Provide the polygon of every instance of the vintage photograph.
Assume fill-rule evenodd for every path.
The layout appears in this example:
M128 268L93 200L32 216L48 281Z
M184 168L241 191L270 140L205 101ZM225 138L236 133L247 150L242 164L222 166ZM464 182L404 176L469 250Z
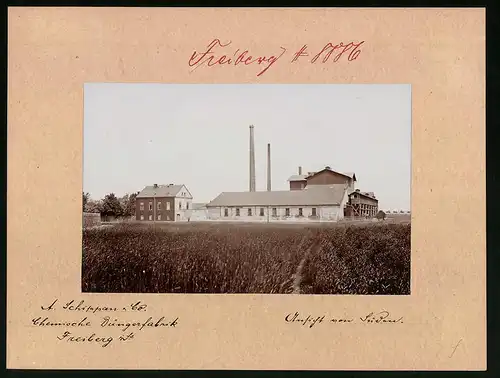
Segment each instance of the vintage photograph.
M411 263L411 85L407 84L240 84L145 84L87 83L84 87L84 139L82 209L82 291L99 293L312 294L410 295Z

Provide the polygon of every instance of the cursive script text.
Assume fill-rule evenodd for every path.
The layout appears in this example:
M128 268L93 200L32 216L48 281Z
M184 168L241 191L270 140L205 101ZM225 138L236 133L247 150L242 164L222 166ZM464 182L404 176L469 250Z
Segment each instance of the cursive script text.
M194 51L188 60L188 64L193 71L202 66L210 67L217 66L245 66L256 65L261 67L257 73L258 77L262 75L278 62L287 51L285 47L280 46L278 50L266 55L253 54L247 49L232 49L232 41L223 42L219 39L215 38L201 51ZM335 44L330 42L324 45L321 50L312 51L306 43L294 52L289 63L293 63L304 60L312 64L317 63L339 62L344 56L346 61L350 62L356 60L361 53L361 47L366 41L352 42L347 43L341 42Z
M387 311L382 311L378 313L375 313L371 312L365 316L361 317L360 316L360 320L365 323L402 323L403 317L402 317L395 319L391 319L390 317L390 313Z
M314 315L311 314L303 315L298 312L288 313L284 318L285 323L296 324L311 328L317 325L324 324L340 324L361 323L370 324L393 323L403 323L403 317L399 317L397 318L391 317L389 312L384 310L376 313L372 312L369 313L360 317L342 316L332 316L324 314Z

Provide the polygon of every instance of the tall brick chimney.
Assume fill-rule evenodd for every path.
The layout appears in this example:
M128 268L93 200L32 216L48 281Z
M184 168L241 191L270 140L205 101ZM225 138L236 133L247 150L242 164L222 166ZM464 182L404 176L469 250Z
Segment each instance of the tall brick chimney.
M267 146L267 191L271 191L271 146L269 143Z
M250 124L249 128L250 136L249 157L249 191L251 192L255 192L256 188L255 169L255 161L254 140L254 126Z

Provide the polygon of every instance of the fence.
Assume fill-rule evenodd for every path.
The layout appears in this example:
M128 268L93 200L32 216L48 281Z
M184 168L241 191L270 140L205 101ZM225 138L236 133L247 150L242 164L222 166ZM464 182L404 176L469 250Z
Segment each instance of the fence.
M101 220L102 222L111 223L133 222L134 220L135 222L136 218L135 216L122 216L106 215L102 214L104 215L101 215Z
M87 228L96 227L101 225L101 217L99 213L90 213L84 212L83 215L83 228Z

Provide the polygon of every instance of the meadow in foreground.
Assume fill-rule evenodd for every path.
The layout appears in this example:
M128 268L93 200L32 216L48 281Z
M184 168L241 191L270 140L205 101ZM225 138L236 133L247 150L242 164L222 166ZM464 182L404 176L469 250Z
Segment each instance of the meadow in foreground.
M146 293L298 293L321 294L410 294L410 236L411 226L407 224L396 224L338 227L292 227L268 225L220 225L180 227L168 225L160 226L130 224L98 229L83 230L82 292Z

